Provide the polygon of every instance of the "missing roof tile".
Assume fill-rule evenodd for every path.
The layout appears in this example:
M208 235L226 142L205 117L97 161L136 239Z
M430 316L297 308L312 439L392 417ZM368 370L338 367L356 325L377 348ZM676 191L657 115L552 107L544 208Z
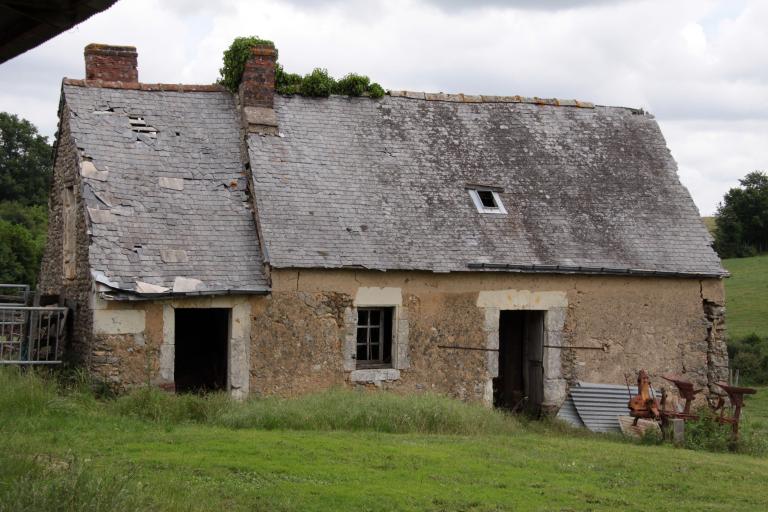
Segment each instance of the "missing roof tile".
M155 128L147 124L144 118L139 116L129 116L129 121L132 131L139 134L148 134L152 139L156 137L158 130Z

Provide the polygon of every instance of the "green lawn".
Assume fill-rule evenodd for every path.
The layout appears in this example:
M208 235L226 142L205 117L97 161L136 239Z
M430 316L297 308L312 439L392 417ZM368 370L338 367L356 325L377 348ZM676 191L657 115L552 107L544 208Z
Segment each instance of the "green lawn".
M525 423L497 412L434 397L399 398L389 394L331 393L294 401L263 400L234 406L224 398L173 397L157 391L110 400L96 400L90 393L57 391L50 383L33 376L21 377L0 367L0 512L203 511L499 511L503 510L588 511L607 510L746 511L768 509L768 387L747 399L742 430L751 454L713 453L639 444L613 437L571 431L556 424ZM754 332L768 337L768 256L723 262L734 276L726 281L730 336Z
M202 425L183 420L176 397L169 398L163 410L176 410L175 417L158 415L155 422L133 416L154 416L152 401L98 401L86 394L59 394L36 382L20 384L0 371L0 510L13 512L162 510L181 511L327 511L456 511L543 510L560 511L673 509L677 511L713 511L764 510L768 499L768 457L737 454L700 452L663 446L646 446L610 437L571 432L556 425L526 424L492 411L433 398L424 399L416 405L444 416L457 432L464 428L464 413L473 413L488 432L460 435L368 432L358 423L354 431L332 431L217 427L233 413L256 415L278 427L284 421L257 403L223 406L220 399L209 402L186 400L184 414L198 418ZM401 399L374 393L364 397L381 410L371 428L387 428L400 423L388 421L413 406L411 398ZM282 402L295 412L305 411L305 427L312 427L321 411L310 400ZM768 401L761 398L750 404L752 422L763 422L757 411L768 413ZM343 416L345 404L334 404L321 397L322 408ZM417 423L408 428L431 430L440 426ZM331 395L330 401L352 395Z
M726 282L727 323L729 338L736 339L754 333L764 338L768 338L768 254L749 258L728 259L723 261L724 266L732 275Z
M747 420L759 422L763 423L768 435L768 387L759 387L758 392L754 395L747 395L744 413Z
M154 504L168 510L493 510L647 510L650 488L657 504L675 503L675 510L757 510L768 502L768 460L737 455L700 453L663 447L643 447L603 440L528 433L506 436L475 436L471 437L372 433L234 430L201 426L183 426L168 430L158 426L126 421L75 422L64 420L43 431L16 439L63 460L75 455L101 474L130 474L129 484L140 486ZM74 427L87 427L87 433L74 431Z

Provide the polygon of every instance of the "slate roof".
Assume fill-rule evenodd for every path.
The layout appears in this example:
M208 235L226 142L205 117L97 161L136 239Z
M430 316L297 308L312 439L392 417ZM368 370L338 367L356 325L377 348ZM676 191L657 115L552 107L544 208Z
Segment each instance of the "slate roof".
M613 107L581 108L531 102L502 102L473 97L459 101L429 101L422 95L401 94L376 100L333 96L326 99L280 96L274 98L280 136L249 134L249 149L257 208L269 264L274 267L361 267L375 269L420 269L440 272L491 269L647 272L719 275L725 274L689 192L680 184L674 163L654 117L637 110ZM482 214L475 209L466 188L472 184L497 187L508 215Z
M263 271L263 263L240 153L240 118L231 95L214 87L180 88L174 91L116 89L71 85L82 81L64 81L63 98L72 113L68 120L77 146L86 162L82 164L85 197L91 224L90 264L98 280L124 290L135 291L137 280L170 289L195 289L200 292L266 290L268 284ZM178 277L202 281L198 285L177 281Z

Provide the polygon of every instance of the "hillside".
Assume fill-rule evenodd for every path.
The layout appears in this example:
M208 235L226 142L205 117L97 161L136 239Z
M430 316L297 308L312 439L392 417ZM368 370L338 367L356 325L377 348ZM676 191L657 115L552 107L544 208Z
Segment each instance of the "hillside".
M703 215L702 220L710 233L713 237L716 228L715 217L711 216L704 216Z
M768 338L768 254L749 258L728 259L723 261L724 266L733 275L725 281L726 288L727 322L729 339L739 339L751 333L755 333L764 338Z

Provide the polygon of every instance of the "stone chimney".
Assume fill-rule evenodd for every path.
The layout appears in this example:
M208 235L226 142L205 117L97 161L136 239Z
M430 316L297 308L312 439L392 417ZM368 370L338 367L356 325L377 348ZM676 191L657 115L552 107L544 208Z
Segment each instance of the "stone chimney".
M84 48L86 80L100 80L113 82L138 83L137 56L136 48L132 46L115 46L91 43Z
M275 88L275 69L277 57L277 52L274 47L267 45L259 45L251 48L251 54L245 65L239 89L239 96L244 124L249 132L273 135L277 135L277 119L273 108Z

